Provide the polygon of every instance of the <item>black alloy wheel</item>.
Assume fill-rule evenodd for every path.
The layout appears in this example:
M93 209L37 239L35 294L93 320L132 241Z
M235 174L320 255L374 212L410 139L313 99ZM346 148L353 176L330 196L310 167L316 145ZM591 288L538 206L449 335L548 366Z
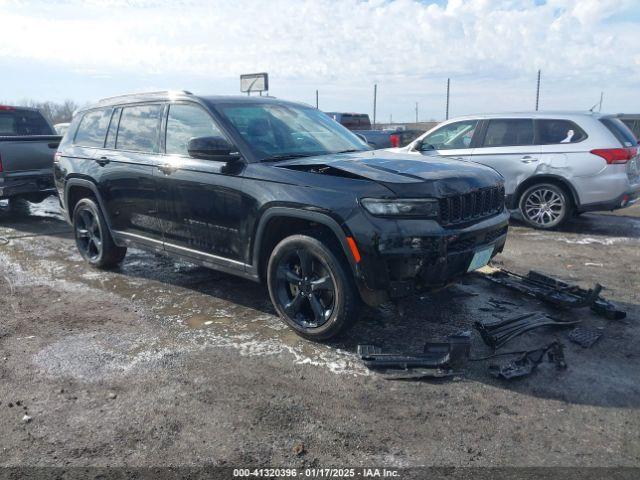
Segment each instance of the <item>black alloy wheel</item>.
M73 211L73 223L75 239L77 247L81 255L87 262L96 267L101 268L107 268L112 267L120 263L126 255L127 247L120 247L115 244L103 215L96 202L91 198L82 198L76 205Z
M331 241L323 241L307 235L293 235L282 240L273 250L267 268L267 283L273 304L284 321L297 333L303 337L315 340L325 340L336 335L352 323L357 317L360 300L350 268L343 255Z

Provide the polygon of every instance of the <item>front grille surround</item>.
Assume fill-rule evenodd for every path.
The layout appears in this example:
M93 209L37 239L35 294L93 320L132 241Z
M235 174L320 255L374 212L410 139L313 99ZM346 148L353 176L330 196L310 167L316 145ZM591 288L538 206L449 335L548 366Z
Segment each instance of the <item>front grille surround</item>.
M461 224L480 219L486 218L501 212L504 208L505 200L505 192L504 185L497 185L497 186L480 189L465 194L450 196L439 199L440 217L440 225L447 226Z

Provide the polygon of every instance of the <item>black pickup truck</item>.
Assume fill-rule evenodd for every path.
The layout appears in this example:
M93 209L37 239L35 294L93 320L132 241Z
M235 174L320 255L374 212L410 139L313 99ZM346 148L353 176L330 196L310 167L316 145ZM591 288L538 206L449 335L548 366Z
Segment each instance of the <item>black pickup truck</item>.
M56 193L53 180L53 157L62 137L56 134L54 129L38 110L29 108L6 106L0 105L0 199L13 199L20 198L36 203Z

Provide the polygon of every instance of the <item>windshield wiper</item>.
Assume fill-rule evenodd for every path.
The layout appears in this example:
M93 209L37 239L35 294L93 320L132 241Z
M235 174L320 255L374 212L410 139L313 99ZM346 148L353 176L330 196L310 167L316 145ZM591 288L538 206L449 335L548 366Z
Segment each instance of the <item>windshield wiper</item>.
M299 153L292 153L288 154L284 154L272 155L264 158L259 161L262 162L266 162L284 160L299 158L314 156L319 155L316 153L311 154Z
M339 154L348 153L359 152L363 150L355 149L346 149L348 150L337 151L339 152L334 152L335 154Z

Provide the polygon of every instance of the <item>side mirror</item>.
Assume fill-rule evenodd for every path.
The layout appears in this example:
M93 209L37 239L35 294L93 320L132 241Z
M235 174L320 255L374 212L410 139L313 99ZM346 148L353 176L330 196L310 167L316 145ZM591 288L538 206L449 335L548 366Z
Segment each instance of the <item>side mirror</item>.
M363 143L368 144L367 140L365 136L356 132L353 132Z
M241 157L235 146L230 143L224 138L211 136L209 137L197 137L190 140L187 148L189 155L193 158L231 162L238 161Z
M423 146L423 142L422 140L418 140L414 143L413 148L416 151L422 151Z

